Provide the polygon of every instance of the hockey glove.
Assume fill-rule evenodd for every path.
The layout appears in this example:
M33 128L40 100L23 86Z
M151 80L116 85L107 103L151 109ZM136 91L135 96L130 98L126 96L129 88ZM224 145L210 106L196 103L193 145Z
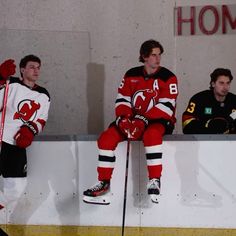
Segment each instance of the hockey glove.
M16 66L13 59L9 59L5 61L0 65L0 83L3 84L4 84L8 77L14 75L16 71Z
M145 129L145 128L148 124L148 119L141 115L135 115L134 119L132 121L132 125L130 129L130 133L132 141L133 140L137 140L141 138Z
M14 138L16 141L16 145L21 148L25 148L31 145L32 141L33 141L34 137L38 132L38 130L37 125L33 122L28 122L23 125L22 125L20 129L16 134L14 137Z
M230 133L236 133L236 111L234 111L230 114L229 119L231 126Z
M222 117L216 117L211 119L206 122L205 126L207 129L207 133L212 134L225 134L229 133L230 129L230 122L226 119Z
M125 117L119 116L118 118L117 116L116 123L116 124L119 129L124 135L128 137L128 135L130 131L131 125L131 121L130 119Z

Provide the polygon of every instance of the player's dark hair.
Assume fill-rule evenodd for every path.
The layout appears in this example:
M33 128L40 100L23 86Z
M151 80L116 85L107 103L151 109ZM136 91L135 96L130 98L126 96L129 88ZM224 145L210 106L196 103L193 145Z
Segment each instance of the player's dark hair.
M219 76L224 76L229 77L230 81L234 80L233 79L233 77L230 70L228 69L222 68L218 68L214 70L210 75L211 79L210 84L210 89L213 89L212 84L212 82L216 82Z
M36 56L31 54L32 55L28 55L21 59L19 66L21 68L19 69L24 68L25 68L28 62L30 61L39 63L39 65L41 65L41 61L39 57ZM22 74L20 71L21 75L22 77Z
M139 60L140 62L144 62L144 58L148 57L152 53L152 49L157 48L159 48L161 52L161 55L164 51L164 48L163 47L159 42L152 39L146 41L141 45L140 49L140 53Z

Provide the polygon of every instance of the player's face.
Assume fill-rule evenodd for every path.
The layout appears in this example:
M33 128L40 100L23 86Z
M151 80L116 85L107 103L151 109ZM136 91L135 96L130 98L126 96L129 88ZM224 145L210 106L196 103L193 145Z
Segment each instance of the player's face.
M153 48L151 53L148 57L144 58L144 63L147 69L156 70L160 66L161 56L161 52L159 48Z
M216 96L220 96L223 97L227 95L229 91L231 82L229 77L225 76L222 75L217 78L216 82L212 82L212 85L214 93Z
M30 61L26 64L26 67L25 68L21 68L22 75L23 79L31 82L36 82L37 78L38 79L40 72L40 64L38 62L34 62Z

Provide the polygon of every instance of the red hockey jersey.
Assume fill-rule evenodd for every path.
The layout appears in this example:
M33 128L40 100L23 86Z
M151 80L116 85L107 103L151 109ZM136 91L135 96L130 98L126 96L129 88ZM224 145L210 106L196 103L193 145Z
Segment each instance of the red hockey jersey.
M123 116L127 117L129 116L133 117L134 115L139 114L144 116L150 120L162 119L169 120L175 123L176 119L175 118L176 101L178 94L177 78L173 73L164 67L160 67L156 73L149 75L145 72L144 66L140 66L131 69L127 71L119 87L118 91L118 95L116 101L116 116Z
M6 111L5 122L3 134L3 141L10 144L15 144L14 136L23 124L28 121L33 121L37 125L39 132L43 129L48 117L48 112L50 104L50 97L48 92L45 88L35 85L32 89L25 85L19 78L11 77L9 87ZM4 91L3 86L0 90L0 101L3 101ZM0 114L1 117L1 111Z

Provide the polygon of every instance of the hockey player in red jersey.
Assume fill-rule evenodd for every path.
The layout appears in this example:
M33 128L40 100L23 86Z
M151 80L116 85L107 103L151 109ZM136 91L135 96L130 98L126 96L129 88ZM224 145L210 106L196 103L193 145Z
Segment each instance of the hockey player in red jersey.
M114 168L115 160L114 152L119 142L126 140L130 134L131 140L142 140L145 148L149 179L147 188L152 201L158 202L158 196L160 193L160 181L162 170L162 138L164 134L171 134L174 128L175 120L176 99L178 94L177 82L177 78L171 71L160 65L161 57L164 50L161 44L154 40L147 40L141 46L139 59L144 65L130 69L126 73L118 89L118 93L115 106L116 120L100 136L97 142L99 150L98 178L98 184L85 191L83 200L88 203L103 204L109 204L109 201L104 198L105 194L109 192L110 188L110 182Z
M210 89L208 90L202 91L194 95L190 100L186 109L183 114L182 119L183 123L183 133L188 134L219 134L236 133L236 95L229 92L231 83L233 77L229 69L221 68L216 68L211 74Z
M4 126L1 143L0 164L0 174L4 177L4 181L9 181L13 178L21 178L27 176L27 165L26 148L31 145L35 135L42 131L47 120L50 103L50 97L47 90L36 83L39 78L41 63L41 59L34 55L28 55L21 59L19 67L20 69L21 78L13 77L11 76L15 74L15 67L14 60L10 59L4 62L0 66L0 80L1 84L0 91L0 101L3 101L6 80L9 80L9 88L6 105L5 122L0 123ZM1 109L0 116L2 111Z

